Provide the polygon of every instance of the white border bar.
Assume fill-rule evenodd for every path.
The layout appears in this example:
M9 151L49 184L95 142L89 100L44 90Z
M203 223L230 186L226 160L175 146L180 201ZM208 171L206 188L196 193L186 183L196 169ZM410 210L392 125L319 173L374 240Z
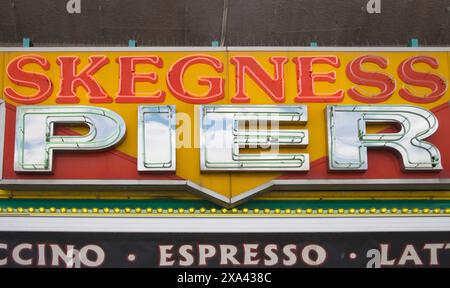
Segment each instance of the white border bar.
M271 218L267 217L255 218L229 217L203 218L205 217L181 218L157 217L151 218L121 217L0 217L0 231L21 232L113 232L182 233L283 233L306 232L375 232L450 231L450 217L438 216L418 217L339 217Z
M140 51L157 52L190 52L194 51L201 52L213 52L236 51L258 51L303 52L301 51L318 52L366 52L370 51L379 52L450 52L450 47L374 47L342 47L327 46L311 47L306 46L294 47L290 47L282 46L278 47L270 46L253 46L231 47L210 47L206 46L194 47L186 46L188 47L161 47L157 46L153 47L125 47L113 46L111 47L28 47L0 47L0 52L121 52L136 52Z

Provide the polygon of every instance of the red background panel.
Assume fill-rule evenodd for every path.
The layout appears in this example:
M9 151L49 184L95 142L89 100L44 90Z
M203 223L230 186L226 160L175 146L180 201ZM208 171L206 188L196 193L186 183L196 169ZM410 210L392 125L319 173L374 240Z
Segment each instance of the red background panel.
M6 123L5 132L4 155L3 178L6 179L126 179L149 180L177 180L182 179L173 173L139 173L137 170L137 159L114 149L103 151L72 152L70 151L55 151L53 158L53 173L49 174L35 173L18 173L14 172L14 150L15 132L16 110L14 106L6 103ZM62 128L55 132L59 135L77 135L73 130Z
M16 173L13 166L14 162L15 118L15 107L6 103L6 126L5 133L3 179L101 179L174 180L183 179L172 173L138 173L137 168L137 159L114 149L103 151L84 152L58 151L54 152L53 163L53 173L46 174ZM286 172L277 179L401 179L423 178L425 179L450 178L450 145L448 145L448 138L450 134L450 126L445 124L450 118L450 105L446 103L432 110L438 119L440 125L437 132L426 140L437 146L441 154L443 170L422 172L418 171L404 171L399 155L392 149L368 149L369 170L365 171L328 171L328 158L324 157L311 163L309 172ZM78 135L74 131L61 127L56 133L60 135Z
M442 165L444 169L439 171L404 171L402 165L402 161L399 154L393 149L388 148L384 149L368 148L368 169L365 171L328 171L328 157L324 157L311 163L309 173L303 173L293 172L291 173L287 172L276 179L356 179L400 179L425 178L429 179L442 178L450 178L450 147L449 143L450 131L450 127L447 123L450 119L450 105L446 103L431 110L438 119L439 123L438 130L430 137L425 141L432 143L440 150Z

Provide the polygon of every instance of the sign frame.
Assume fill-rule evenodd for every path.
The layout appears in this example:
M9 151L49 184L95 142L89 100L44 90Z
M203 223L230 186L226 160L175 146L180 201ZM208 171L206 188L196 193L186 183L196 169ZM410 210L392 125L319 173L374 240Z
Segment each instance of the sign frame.
M333 179L307 180L272 180L268 182L233 197L229 198L188 180L103 180L99 179L89 180L39 180L17 179L4 179L0 176L0 189L23 190L37 189L42 190L51 190L55 189L66 190L110 190L118 187L149 191L162 189L172 191L184 191L197 194L225 207L233 207L258 194L269 191L319 191L323 190L336 191L345 190L349 191L386 189L415 191L427 189L436 190L450 190L450 178L442 179ZM450 47L323 47L262 47L132 47L32 47L28 48L18 47L0 47L0 52L139 52L170 52L175 51L179 52L200 51L208 52L241 51L269 51L287 52L291 51L302 52L450 52ZM0 160L3 164L4 131L5 127L5 106L3 101L0 101L0 119L4 123L0 125Z

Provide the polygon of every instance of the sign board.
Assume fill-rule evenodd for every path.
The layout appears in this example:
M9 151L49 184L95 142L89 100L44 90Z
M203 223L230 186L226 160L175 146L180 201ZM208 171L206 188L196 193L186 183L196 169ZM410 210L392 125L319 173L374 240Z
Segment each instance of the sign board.
M1 52L0 67L3 76L0 85L2 91L1 120L3 147L1 188L9 190L121 190L125 189L195 193L225 206L234 206L262 192L271 191L293 192L319 190L416 190L421 189L450 190L450 147L446 142L450 127L446 122L450 113L448 88L449 70L449 52L441 49L308 49L186 49L131 49L67 49L21 49Z
M93 238L91 233L47 232L29 233L19 232L0 232L0 267L56 267L71 268L108 267L175 268L211 267L222 268L279 268L283 267L308 268L320 267L357 268L416 267L450 267L450 253L449 232L401 232L379 233L374 232L334 233L257 233L223 234L217 233L197 234L179 233L175 234L147 233L99 233Z

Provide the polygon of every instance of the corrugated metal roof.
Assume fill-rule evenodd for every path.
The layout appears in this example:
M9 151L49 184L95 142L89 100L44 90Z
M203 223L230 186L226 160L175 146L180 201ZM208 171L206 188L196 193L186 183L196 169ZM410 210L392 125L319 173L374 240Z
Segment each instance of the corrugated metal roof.
M381 0L381 13L369 14L366 9L367 0L151 0L81 0L81 14L69 14L66 9L67 0L0 0L0 46L21 45L23 36L32 39L34 46L72 46L76 45L101 46L128 46L128 39L136 39L139 46L211 46L212 40L227 46L308 46L314 41L320 46L406 46L411 38L418 38L421 45L441 46L450 45L450 0Z

